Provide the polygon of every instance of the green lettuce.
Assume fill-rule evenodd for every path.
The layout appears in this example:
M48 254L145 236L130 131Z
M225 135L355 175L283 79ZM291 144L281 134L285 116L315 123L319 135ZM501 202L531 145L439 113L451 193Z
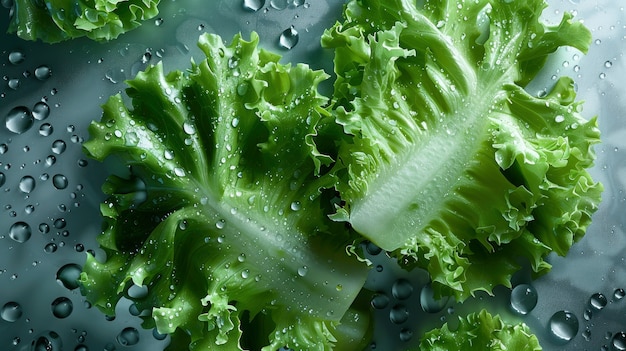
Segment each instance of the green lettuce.
M336 78L331 112L346 136L338 136L337 162L332 173L343 202L332 218L348 222L360 234L396 257L407 268L420 267L429 271L437 295L452 295L461 301L480 290L490 292L498 284L510 286L510 277L526 259L537 275L547 272L551 266L544 259L551 251L564 256L572 245L583 236L599 203L602 187L592 179L587 169L592 166L595 157L592 146L600 141L596 119L587 120L581 115L582 105L575 100L575 86L571 78L560 77L544 96L533 96L523 89L539 72L550 55L562 46L571 46L585 53L591 40L591 33L567 12L557 25L546 25L539 20L546 5L542 0L484 0L462 1L427 0L351 0L345 8L344 19L325 32L322 39L323 46L334 50Z
M158 13L157 6L160 0L14 0L8 31L17 34L20 38L28 40L40 40L51 43L84 36L94 40L108 40L115 39L120 35L137 27L145 20L155 17Z
M128 81L127 98L116 94L105 103L101 122L92 122L84 149L89 156L120 168L102 187L108 198L100 207L105 222L98 242L106 255L104 262L89 254L80 281L83 295L106 314L112 315L120 298L130 298L139 311L145 311L143 326L173 335L169 350L253 350L274 351L285 346L292 350L349 350L368 340L369 312L354 302L362 288L369 268L353 251L354 232L328 218L334 193L323 191L331 186L325 177L318 176L331 160L319 152L313 140L319 120L327 113L323 108L329 100L317 92L318 86L328 76L303 64L293 66L278 63L280 56L258 49L258 37L254 32L248 42L239 35L227 46L217 35L202 35L198 45L207 57L185 72L175 71L165 74L161 62Z
M447 323L440 328L429 331L420 339L419 350L424 351L474 350L495 351L505 351L509 350L520 351L541 351L542 349L537 339L525 324L519 324L511 325L506 323L498 316L493 316L485 310L470 314L464 318L458 317L459 326L451 331Z

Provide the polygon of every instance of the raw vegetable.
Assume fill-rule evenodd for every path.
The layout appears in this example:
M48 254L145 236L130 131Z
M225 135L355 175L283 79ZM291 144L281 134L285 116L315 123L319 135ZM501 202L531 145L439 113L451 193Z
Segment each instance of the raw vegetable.
M312 140L328 99L318 94L317 87L328 75L302 64L292 66L278 63L279 56L257 48L259 37L253 33L249 42L237 35L227 47L217 35L202 35L198 44L207 57L185 73L178 71L164 74L161 62L138 74L136 78L127 82L132 108L126 107L122 95L112 96L104 106L102 121L90 125L91 139L83 145L87 154L99 161L114 155L113 164L128 166L127 174L110 175L102 190L110 196L100 207L106 223L99 242L107 257L103 263L89 255L80 279L83 295L106 314L113 315L116 303L124 296L131 299L142 314L145 326L173 336L168 350L253 350L274 351L287 345L291 350L333 350L349 350L368 340L368 312L351 306L365 283L368 265L347 252L355 237L344 225L330 220L332 194L324 193L326 179L316 176L329 160L318 152Z
M335 81L332 113L347 135L337 151L338 158L333 174L344 205L338 208L335 219L349 222L356 231L396 257L406 268L421 267L430 273L435 291L440 295L451 295L462 301L477 291L491 292L495 285L510 286L510 277L526 259L536 274L544 274L551 267L544 259L551 251L564 256L574 242L582 237L600 200L601 185L593 181L587 170L595 159L591 145L600 142L596 119L586 120L581 115L582 104L575 101L575 87L571 78L559 78L544 96L533 96L524 90L525 85L536 77L548 56L562 46L569 46L586 53L591 40L591 33L567 12L556 26L540 23L540 16L546 5L543 0L484 0L462 1L426 0L417 3L413 0L352 0L345 7L344 20L325 32L321 43L335 51Z
M142 21L155 17L158 13L157 6L160 0L14 0L8 32L16 33L20 38L30 40L41 40L48 43L53 43L84 36L96 40L108 40L115 39L120 35L139 26Z
M473 313L463 318L459 316L458 327L451 331L447 323L440 328L429 331L421 338L419 346L420 351L478 350L493 351L504 351L508 350L521 351L538 351L542 350L537 339L525 324L519 324L511 325L506 323L498 316L493 316L484 309L477 313Z

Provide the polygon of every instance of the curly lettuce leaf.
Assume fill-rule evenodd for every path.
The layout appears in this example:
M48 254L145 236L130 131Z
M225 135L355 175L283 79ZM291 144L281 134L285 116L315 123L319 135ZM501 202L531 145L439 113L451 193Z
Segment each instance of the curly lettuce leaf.
M100 208L105 221L99 242L107 257L103 263L89 255L80 280L86 298L107 314L113 314L118 299L129 297L141 311L150 311L143 326L173 335L169 350L253 350L274 351L285 346L292 350L332 350L334 346L355 338L366 339L367 328L341 318L368 320L364 312L349 309L365 282L368 266L346 250L355 239L345 226L328 220L331 196L321 191L329 186L317 173L330 160L319 153L312 139L328 99L317 92L318 84L328 76L303 64L292 66L278 63L279 56L257 48L259 38L254 32L248 42L239 35L227 47L217 35L201 35L198 45L208 57L185 72L175 71L165 74L160 63L127 82L132 108L127 107L121 95L112 96L103 107L102 121L90 124L90 139L83 145L87 154L98 160L113 159L112 163L129 167L126 175L110 175L102 190L109 196ZM138 298L128 291L136 285L148 290ZM264 338L249 336L261 330L267 330Z
M498 315L493 316L484 309L477 313L473 313L463 318L459 316L459 326L454 330L450 330L447 323L440 328L429 331L421 338L419 346L420 351L478 350L493 351L505 351L509 350L522 351L538 351L542 350L537 338L525 324L517 324L513 325L505 323Z
M588 121L580 114L582 104L576 101L573 80L565 77L559 78L546 96L536 97L525 92L524 86L536 76L550 54L562 46L570 46L585 52L591 40L590 32L567 12L558 25L551 26L540 23L540 15L546 5L542 0L493 0L459 1L425 0L421 6L410 0L352 0L345 7L344 20L325 32L321 43L335 52L335 80L332 112L345 134L337 150L336 187L345 203L334 216L336 220L349 222L353 228L373 243L392 253L407 267L420 267L429 271L437 295L452 295L461 301L480 290L490 292L498 284L509 286L511 276L519 267L521 257L528 260L536 274L544 274L551 267L544 259L551 251L564 256L572 244L583 236L599 203L602 186L593 181L587 170L595 161L592 146L600 141L595 117Z
M48 43L53 43L85 36L96 41L115 39L120 35L137 27L144 21L155 17L158 13L157 7L160 0L15 0L13 6L8 31L17 34L20 38L28 40L41 40Z

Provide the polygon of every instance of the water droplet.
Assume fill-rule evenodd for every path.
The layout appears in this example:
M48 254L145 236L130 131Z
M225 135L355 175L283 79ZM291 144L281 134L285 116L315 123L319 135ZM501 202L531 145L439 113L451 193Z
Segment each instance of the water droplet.
M603 80L604 79L606 78L606 74L603 72L599 74L599 78Z
M449 297L443 297L437 300L434 295L434 291L430 282L422 288L420 295L420 303L423 311L430 313L436 313L442 311L448 303Z
M156 26L161 26L164 22L165 21L161 18L157 18L159 19L156 19L154 23L155 23Z
M42 66L37 67L34 72L35 76L38 80L46 80L51 77L52 73L52 71L49 67L45 65L40 65Z
M612 338L611 342L611 346L612 350L621 351L626 350L626 332L617 332Z
M63 218L58 218L53 221L53 226L57 229L62 229L66 227L67 223L65 219Z
M373 243L371 242L367 242L366 247L367 252L370 254L375 256L376 255L380 254L382 251L382 249Z
M565 119L566 118L562 115L557 115L555 118L555 122L558 123L562 123Z
M274 9L281 10L285 9L288 5L288 1L286 0L271 0L270 3L270 4Z
M290 204L290 209L293 211L299 211L301 208L301 203L299 201L295 201Z
M299 40L299 35L295 28L292 25L291 27L287 29L282 32L279 38L279 45L284 48L289 50L296 46Z
M406 342L410 341L411 340L413 336L413 332L411 330L407 329L402 329L400 332L399 337L401 341Z
M8 59L11 64L16 65L21 63L24 62L26 57L25 54L20 51L13 51L9 53Z
M248 91L248 87L249 87L248 83L244 81L245 82L241 82L237 87L237 94L240 96L245 96L245 95Z
M73 304L69 298L63 297L59 297L52 302L51 306L53 315L58 318L61 319L68 317L72 313L73 309Z
M88 347L86 345L82 344L78 344L75 348L74 351L89 351Z
M165 150L164 153L164 158L168 160L170 160L174 159L174 151L170 150Z
M6 181L6 175L5 177L4 173L0 172L0 186L3 186Z
M36 103L33 107L32 112L33 117L37 120L43 120L47 118L49 118L48 117L50 113L50 109L49 105L42 101Z
M10 79L7 84L10 89L15 90L19 89L20 84L20 80L16 78L12 79Z
M40 223L38 227L39 231L44 234L49 233L50 229L50 226L46 223Z
M594 293L590 298L588 302L589 306L594 309L596 310L600 310L604 308L607 304L608 302L606 297L601 293Z
M145 52L140 59L141 63L146 64L151 60L152 56L153 55L149 52Z
M116 340L119 344L125 346L129 346L136 345L139 341L140 338L139 333L136 328L130 327L126 327L117 335Z
M34 123L34 119L31 112L27 107L23 106L18 106L10 110L7 115L5 121L5 125L8 130L16 134L20 134L25 132L31 128Z
M51 149L53 153L58 154L62 154L66 149L66 143L62 140L58 139L60 140L55 140L52 144Z
M552 334L558 341L565 342L569 342L575 337L578 332L579 324L578 319L573 313L566 311L559 311L554 313L549 322L549 327Z
M77 264L71 263L63 266L58 270L56 274L56 281L66 288L72 290L78 288L79 286L78 280L82 271L81 266Z
M298 269L298 275L302 277L306 276L308 272L308 268L307 266L303 266L299 268Z
M411 295L413 291L413 287L412 285L408 280L404 279L397 279L399 280L395 281L392 287L392 293L393 297L399 300L403 300L408 299Z
M59 334L53 331L45 331L40 334L32 341L30 351L62 351L62 340Z
M619 288L615 290L613 294L615 300L619 300L623 299L626 295L626 291L624 289L620 288ZM0 180L0 184L1 186L1 182Z
M385 294L382 293L374 295L371 301L371 306L376 309L382 309L386 308L389 304L390 300L388 296Z
M225 227L225 223L226 224L224 220L219 220L221 221L217 221L215 225L217 229L223 229ZM219 241L219 238L218 239Z
M10 238L19 243L23 243L29 240L31 236L32 232L31 227L27 223L19 221L15 223L11 226L9 230L9 234Z
M23 312L21 305L16 302L11 301L5 304L0 311L0 316L4 321L11 322L16 322L22 316Z
M613 63L611 61L607 61L604 63L604 67L608 68L612 67Z
M2 144L0 144L0 155L4 154L8 152L8 145L4 143Z
M53 253L57 251L58 247L55 243L49 243L44 246L44 252L49 253Z
M194 135L196 132L196 130L194 124L188 121L185 121L183 124L183 129L186 134L190 135Z
M46 137L52 134L53 132L53 127L52 125L48 123L45 123L41 125L39 129L39 134L42 136Z
M525 315L529 313L534 309L537 304L538 299L538 295L536 289L530 285L526 284L521 284L512 289L510 300L510 304L513 310L517 313L521 315Z
M403 305L395 305L391 310L389 316L391 322L395 324L402 324L406 322L408 320L409 316L409 312L407 308Z
M64 175L60 174L56 174L55 176L54 174L52 181L55 188L61 190L61 189L65 189L68 185L68 180Z
M24 193L28 194L32 192L35 189L36 185L35 179L31 176L25 176L23 177L22 177L19 183L19 189Z
M238 126L240 121L239 118L235 117L234 117L231 122L231 126L234 128L237 128Z

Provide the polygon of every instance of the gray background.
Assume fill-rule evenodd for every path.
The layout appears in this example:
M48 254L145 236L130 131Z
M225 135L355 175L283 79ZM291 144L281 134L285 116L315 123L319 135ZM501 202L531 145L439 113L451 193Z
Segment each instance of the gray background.
M53 45L23 41L5 33L8 21L8 9L0 5L0 144L0 169L6 180L0 180L0 307L10 302L18 302L23 315L13 323L0 319L0 350L27 350L38 336L53 331L59 334L63 350L74 350L77 345L86 345L91 350L161 350L167 341L157 341L150 331L141 330L127 303L120 303L116 318L110 321L95 309L88 309L78 290L68 290L56 281L57 269L68 263L82 264L86 250L98 250L94 239L100 230L98 205L102 198L99 188L106 174L104 166L86 159L81 152L81 141L87 138L86 128L89 122L100 117L100 105L112 94L124 89L123 82L148 65L163 59L166 70L185 69L191 57L202 58L195 45L198 35L203 31L219 33L227 41L239 30L246 36L253 29L260 33L263 46L284 54L284 61L306 62L317 68L332 69L319 63L331 61L331 55L319 47L319 35L339 17L342 1L307 0L303 1L270 0L257 12L243 11L242 1L163 0L160 7L162 24L150 19L142 27L110 43L94 43L84 38ZM626 44L625 2L612 0L553 0L545 13L546 20L555 23L564 11L573 11L593 31L594 43L586 56L570 49L563 49L551 60L539 80L529 86L530 93L538 93L551 84L554 75L569 75L576 79L580 98L586 101L583 113L588 118L598 114L604 142L595 148L599 158L592 174L605 185L604 200L586 237L574 246L567 257L551 257L553 272L532 283L539 295L537 308L524 317L514 315L508 307L508 290L499 288L495 297L480 296L462 305L449 304L439 313L424 313L419 306L420 290L427 279L422 272L403 273L381 255L375 257L383 271L373 270L367 286L391 297L388 307L377 310L376 349L388 351L403 350L417 340L424 330L482 306L527 323L538 336L545 350L599 350L604 346L609 348L614 334L626 330L626 300L613 299L614 290L626 287L626 240L624 229L626 125L624 48ZM4 118L16 105L32 108L38 101L46 101L52 111L46 119L36 121L30 129L18 135L4 128ZM559 310L571 311L579 320L579 328L575 338L565 345L555 343L549 332L548 321ZM32 235L28 241L20 244L9 237L10 227L17 222L25 222L31 227ZM74 311L66 318L56 318L50 304L58 297L70 298ZM278 45L279 34L292 26L299 32L299 42L292 50L286 50ZM586 320L585 314L590 296L595 293L605 294L608 305ZM399 278L406 279L414 289L406 300L395 300L391 288ZM116 338L127 327L137 328L140 340L133 346L123 346ZM388 322L392 307L405 306L409 313L409 322L397 325ZM20 179L32 175L36 185L29 194L20 190ZM43 81L35 77L35 70L42 65L49 67L53 75ZM8 59L10 52L23 52L25 61L12 65ZM60 190L52 182L55 175L64 175L69 183ZM51 135L43 136L40 130L45 123L53 128ZM54 147L60 140L66 144L64 152ZM56 244L56 252L45 252L50 243ZM8 86L16 79L20 80L17 90ZM46 234L39 230L41 224L51 227ZM412 334L410 342L399 340ZM523 272L516 279L526 281ZM151 60L142 60L147 51Z

